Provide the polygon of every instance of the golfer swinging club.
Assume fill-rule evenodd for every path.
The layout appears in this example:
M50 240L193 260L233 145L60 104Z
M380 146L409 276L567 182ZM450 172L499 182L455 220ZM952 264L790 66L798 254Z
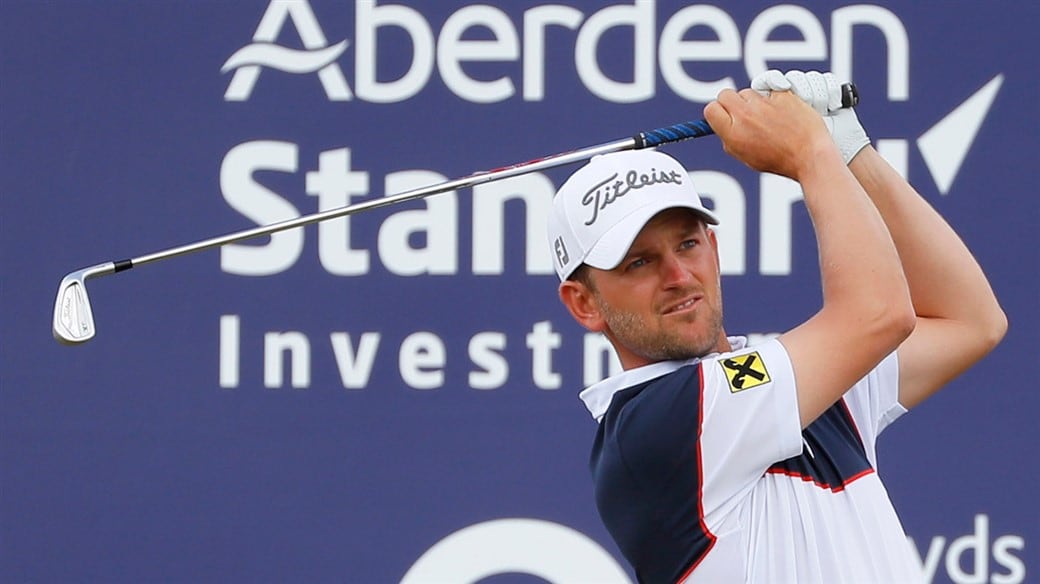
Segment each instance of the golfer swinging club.
M641 150L598 156L573 174L558 191L549 223L549 241L560 280L559 297L578 323L609 338L625 371L584 390L580 396L598 424L591 460L597 506L605 525L642 582L909 583L923 580L900 522L877 472L875 439L891 423L991 351L1005 334L1007 321L980 267L950 226L873 149L853 110L840 108L840 89L832 74L770 71L753 79L751 89L723 91L703 112L729 154L758 171L778 174L800 182L818 241L823 303L816 315L778 337L754 346L724 332L715 214L704 208L683 166L662 152Z

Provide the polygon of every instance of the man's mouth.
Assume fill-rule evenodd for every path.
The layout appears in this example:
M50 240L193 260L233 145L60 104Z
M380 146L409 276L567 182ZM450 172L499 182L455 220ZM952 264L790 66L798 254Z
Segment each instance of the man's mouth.
M696 296L692 296L666 309L663 313L666 315L684 312L691 310L701 300L701 296L697 295Z

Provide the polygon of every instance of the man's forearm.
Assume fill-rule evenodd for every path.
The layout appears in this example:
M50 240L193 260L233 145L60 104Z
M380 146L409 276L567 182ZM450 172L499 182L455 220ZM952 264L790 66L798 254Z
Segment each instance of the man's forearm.
M916 314L920 317L948 319L967 323L984 328L1001 328L1005 326L1003 313L982 270L960 238L947 223L873 148L866 147L852 160L849 167L874 203L888 227L900 256Z

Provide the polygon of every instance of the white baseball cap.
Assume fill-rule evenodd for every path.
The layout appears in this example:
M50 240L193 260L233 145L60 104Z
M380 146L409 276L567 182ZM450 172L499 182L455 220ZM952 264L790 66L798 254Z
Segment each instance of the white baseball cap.
M661 211L677 207L690 209L698 213L708 224L719 224L716 216L704 207L685 168L675 158L653 149L641 149L596 156L567 179L555 195L552 212L548 221L548 239L556 271L561 281L566 280L582 263L604 270L613 269L619 264L646 223Z

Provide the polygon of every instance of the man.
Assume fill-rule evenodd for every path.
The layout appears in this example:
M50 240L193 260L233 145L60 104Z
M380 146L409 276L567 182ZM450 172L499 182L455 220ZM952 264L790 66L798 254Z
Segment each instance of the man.
M686 172L675 160L657 151L633 151L596 157L570 177L557 194L548 235L560 280L559 296L574 318L587 329L603 333L614 346L625 372L583 390L581 397L599 424L591 462L598 508L606 526L642 582L917 582L922 576L876 468L875 439L885 427L989 352L1003 336L1007 322L980 268L947 223L873 150L852 109L839 109L840 91L831 74L771 71L753 80L753 89L723 92L703 112L728 153L758 171L783 175L800 182L819 246L823 307L806 321L775 339L753 347L724 332L715 216L702 206Z

